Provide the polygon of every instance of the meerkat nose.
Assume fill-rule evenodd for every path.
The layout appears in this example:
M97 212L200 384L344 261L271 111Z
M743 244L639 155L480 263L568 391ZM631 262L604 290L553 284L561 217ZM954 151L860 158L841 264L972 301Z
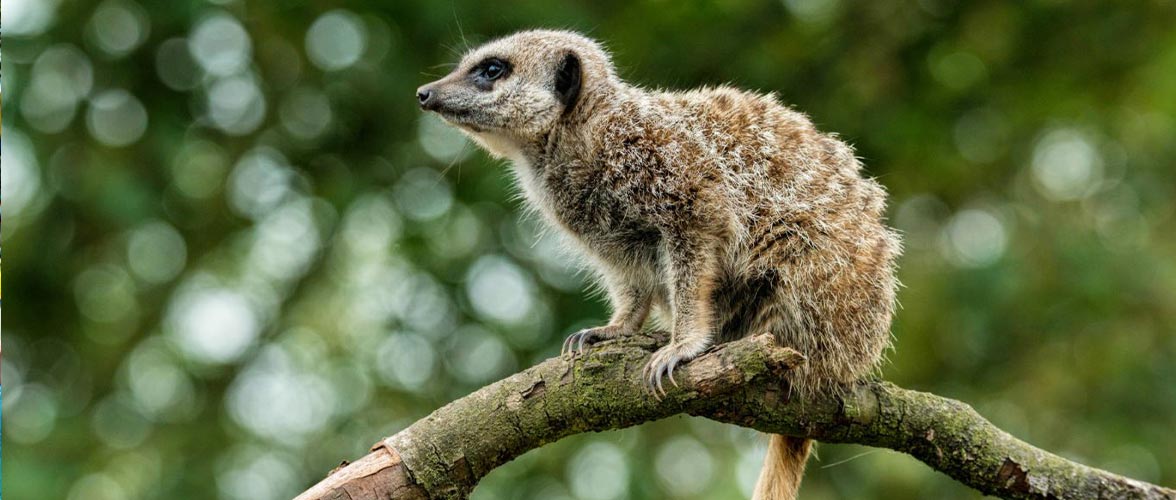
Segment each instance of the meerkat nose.
M433 90L426 87L422 87L417 90L417 96L419 104L423 109L428 109L428 106L435 93Z

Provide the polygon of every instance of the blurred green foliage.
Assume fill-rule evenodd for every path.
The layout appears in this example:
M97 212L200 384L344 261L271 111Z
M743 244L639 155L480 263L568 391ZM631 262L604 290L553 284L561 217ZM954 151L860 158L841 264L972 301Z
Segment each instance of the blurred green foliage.
M967 401L999 426L1045 449L1140 479L1176 486L1176 28L1176 2L891 0L505 2L191 0L170 2L15 0L4 3L3 231L9 321L4 324L4 492L8 498L128 499L143 498L281 499L291 497L338 463L450 400L557 352L562 337L607 315L553 239L522 213L505 167L416 109L412 90L444 72L466 46L526 27L574 27L608 43L625 78L650 87L685 88L722 82L773 92L856 145L868 168L892 193L891 220L905 235L900 312L886 377L899 384ZM753 432L683 416L624 431L572 437L526 455L488 476L474 498L744 498L758 471L765 441ZM804 498L967 498L979 495L899 453L827 444L810 464Z

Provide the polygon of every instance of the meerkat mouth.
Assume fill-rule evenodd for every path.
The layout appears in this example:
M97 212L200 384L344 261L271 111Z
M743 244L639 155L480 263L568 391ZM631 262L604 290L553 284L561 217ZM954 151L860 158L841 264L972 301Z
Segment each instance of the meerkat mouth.
M474 132L483 133L491 129L476 120L477 114L469 110L439 107L434 110L443 121L452 126Z
M437 112L443 121L453 126L475 132L481 133L487 131L484 128L465 119L467 117L471 115L467 113L449 114L451 113Z
M430 110L449 123L456 125L464 124L469 122L473 115L473 113L468 110L456 109L444 106L438 106Z

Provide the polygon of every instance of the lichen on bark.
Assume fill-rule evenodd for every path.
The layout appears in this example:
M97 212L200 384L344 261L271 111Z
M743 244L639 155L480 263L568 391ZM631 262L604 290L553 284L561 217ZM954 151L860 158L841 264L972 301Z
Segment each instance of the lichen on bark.
M573 434L622 428L685 413L772 433L807 437L826 442L863 444L905 452L957 480L987 494L1009 498L1056 499L1176 499L1176 491L1078 464L1034 447L997 428L964 403L878 381L862 383L838 395L814 395L801 399L787 389L788 372L805 361L795 350L777 346L769 334L743 339L712 349L674 372L680 386L669 388L664 399L651 397L640 380L641 367L666 335L660 333L605 342L580 355L553 358L452 402L373 447L372 453L334 472L296 499L458 499L467 497L480 479L495 468L532 449Z

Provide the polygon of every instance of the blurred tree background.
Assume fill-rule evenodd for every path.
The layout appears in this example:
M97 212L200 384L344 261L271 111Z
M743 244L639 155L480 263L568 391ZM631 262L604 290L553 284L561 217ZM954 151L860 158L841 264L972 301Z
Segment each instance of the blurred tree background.
M1029 442L1077 460L1151 482L1176 486L1176 3L1169 0L1093 1L800 0L491 2L479 1L11 0L4 3L3 243L9 276L3 374L4 495L10 499L290 498L331 468L452 399L557 353L564 335L605 320L607 312L555 241L522 212L506 168L415 107L414 88L446 72L466 46L527 27L569 27L606 41L626 79L650 87L685 88L722 82L773 92L857 146L867 169L892 191L891 222L905 233L901 299L887 379L968 402L998 425ZM746 498L760 466L766 440L750 431L684 416L623 431L577 436L530 453L488 476L473 498L585 499ZM824 445L810 465L803 498L975 498L977 494L902 454L854 446Z

